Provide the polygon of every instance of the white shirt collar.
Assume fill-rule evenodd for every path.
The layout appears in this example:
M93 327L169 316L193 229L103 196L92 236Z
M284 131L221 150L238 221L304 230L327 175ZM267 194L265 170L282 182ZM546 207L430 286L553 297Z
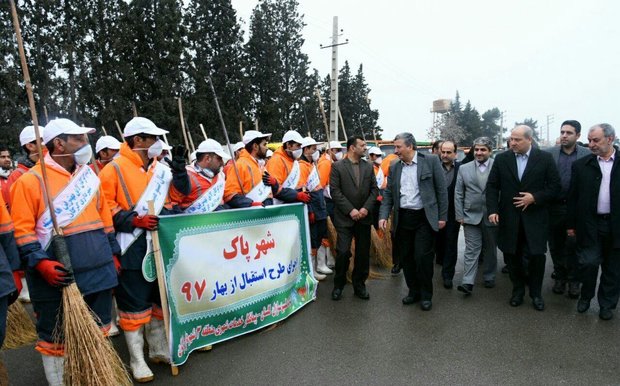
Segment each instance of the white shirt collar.
M604 160L602 157L598 156L597 155L597 159L598 161L607 162L613 162L615 158L615 154L616 154L615 148L613 148L613 151L609 159L608 160Z
M530 147L526 153L521 155L527 158L529 158L531 150L532 150L532 146L530 146ZM516 153L514 154L517 156L518 156L522 154Z

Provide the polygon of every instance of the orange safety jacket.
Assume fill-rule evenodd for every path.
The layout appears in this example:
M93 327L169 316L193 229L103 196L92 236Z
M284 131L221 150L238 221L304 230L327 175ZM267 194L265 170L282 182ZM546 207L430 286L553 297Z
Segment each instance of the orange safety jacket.
M257 185L262 182L262 170L256 159L246 150L242 149L240 153L239 158L236 162L237 168L239 174L237 177L237 172L234 167L230 167L225 171L226 177L226 182L224 196L224 201L229 202L236 195L243 196L248 193Z
M187 168L191 189L190 193L186 195L180 192L171 184L169 195L170 200L178 205L181 210L185 210L190 206L218 181L219 174L217 174L211 179L199 174L192 166Z
M393 153L388 155L383 159L383 160L381 164L381 169L383 170L384 176L387 180L387 178L389 174L389 169L392 163L399 159L399 157Z
M275 178L280 186L279 190L282 189L281 185L285 182L289 174L293 167L294 161L286 152L283 147L279 147L275 152L267 164L266 169L269 174ZM301 178L300 182L296 188L301 187Z
M114 237L114 230L109 208L100 187L91 200L71 223L61 229L67 246L76 281L83 295L115 287L117 283L116 273L111 256L121 251ZM43 181L41 165L39 161L30 171L19 178L11 189L12 215L15 228L15 237L22 261L28 268L31 299L36 300L43 300L60 297L60 290L49 286L33 268L43 259L56 260L53 248L43 250L36 233L37 222L47 208L47 203L43 193L45 186ZM49 197L56 197L66 187L77 171L72 174L53 160L51 156L45 155Z
M332 164L333 162L329 153L330 152L325 152L319 159L317 165L321 186L325 187L329 185L329 181L331 170Z
M15 291L16 290L12 272L18 270L20 266L19 256L14 237L14 227L10 216L3 199L0 194L0 297L3 297Z

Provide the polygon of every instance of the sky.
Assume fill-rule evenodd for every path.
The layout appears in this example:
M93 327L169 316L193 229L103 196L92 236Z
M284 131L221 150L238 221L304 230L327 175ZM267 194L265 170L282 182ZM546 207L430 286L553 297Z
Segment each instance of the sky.
M371 107L379 111L379 124L384 130L384 138L389 139L401 131L410 131L420 140L425 140L432 121L431 109L433 100L454 97L458 89L463 105L469 100L480 113L496 106L504 113L504 127L512 128L515 122L530 118L536 119L545 139L548 119L551 142L558 136L562 120L577 119L585 129L603 121L620 129L620 25L617 20L620 13L620 2L609 0L578 1L574 0L471 0L415 1L393 0L300 0L299 10L305 21L303 50L323 78L331 71L331 49L320 49L320 44L331 45L333 15L338 17L339 29L343 29L341 39L348 39L350 43L339 47L339 68L347 61L355 72L361 63L370 90ZM247 35L251 13L258 0L231 0Z

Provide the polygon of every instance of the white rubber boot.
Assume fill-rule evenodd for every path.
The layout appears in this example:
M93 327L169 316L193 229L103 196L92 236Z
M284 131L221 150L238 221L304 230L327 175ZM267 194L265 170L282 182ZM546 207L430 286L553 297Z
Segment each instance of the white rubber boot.
M144 345L143 326L139 330L133 331L124 331L124 335L126 340L130 356L130 366L134 380L141 383L152 381L154 377L152 372L146 363L144 357Z
M46 355L42 355L43 364L46 378L49 386L63 386L64 364L64 357L50 356Z
M152 317L150 323L146 327L146 337L149 347L149 358L152 363L161 363L170 364L170 355L165 332L164 321Z
M331 251L330 247L324 247L326 255L326 265L331 269L333 269L335 266L335 259L332 254Z
M120 333L120 332L117 325L116 324L114 318L111 319L110 328L107 335L110 337L114 337L119 335Z
M326 264L326 249L324 246L320 246L317 253L317 272L321 273L322 274L332 274L333 272Z
M315 255L311 255L312 263L313 264L314 278L319 281L321 281L325 279L326 277L326 275L319 273L316 268L317 266L317 256Z
M21 302L26 303L30 303L31 301L30 299L28 286L25 278L21 278L22 288L18 298Z

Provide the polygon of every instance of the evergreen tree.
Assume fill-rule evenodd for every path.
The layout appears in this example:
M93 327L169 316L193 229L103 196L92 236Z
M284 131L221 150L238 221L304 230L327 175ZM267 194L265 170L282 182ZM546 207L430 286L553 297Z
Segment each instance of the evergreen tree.
M540 139L538 131L538 122L532 118L527 118L520 122L515 122L515 126L522 125L526 125L532 128L533 134L533 141L538 144L540 144Z
M250 37L246 47L249 58L249 72L253 93L253 108L261 129L273 133L276 141L286 130L295 129L304 131L303 111L301 107L302 101L313 94L315 85L312 84L312 79L308 74L308 56L301 51L304 40L301 33L304 26L303 16L298 13L298 4L296 0L261 0L253 11L251 18Z
M208 136L223 139L220 123L214 104L212 93L207 83L207 77L211 75L215 90L218 94L220 106L231 140L238 138L239 132L236 128L241 120L247 129L253 123L248 117L251 94L248 78L244 71L247 66L247 56L243 49L243 34L230 0L216 0L212 1L192 0L186 6L185 19L188 45L187 68L188 78L183 92L189 97L186 104L188 122L195 138L203 138L197 127L203 122Z
M24 86L14 29L9 7L0 7L0 67L3 71L0 71L0 132L3 132L2 141L7 144L14 155L20 147L18 136L22 128L27 125L31 124L30 113L28 109L28 102Z

